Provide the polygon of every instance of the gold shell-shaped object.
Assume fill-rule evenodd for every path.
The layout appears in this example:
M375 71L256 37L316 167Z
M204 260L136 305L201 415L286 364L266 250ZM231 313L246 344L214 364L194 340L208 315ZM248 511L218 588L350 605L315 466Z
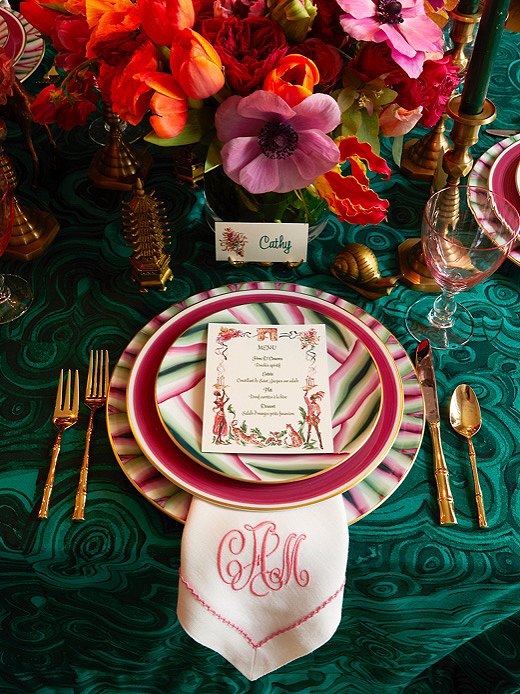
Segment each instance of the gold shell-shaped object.
M350 243L345 246L336 256L331 266L331 271L334 276L363 295L373 299L389 294L391 290L398 280L399 276L382 277L379 270L377 259L372 250L363 244L357 243Z

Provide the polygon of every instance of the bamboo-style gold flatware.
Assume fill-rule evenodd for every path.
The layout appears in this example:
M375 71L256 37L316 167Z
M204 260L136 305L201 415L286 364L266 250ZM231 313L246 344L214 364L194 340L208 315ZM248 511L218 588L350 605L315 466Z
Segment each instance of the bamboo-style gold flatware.
M60 375L56 398L55 407L52 420L54 425L58 428L58 433L53 447L50 466L44 489L43 495L38 516L38 518L43 519L48 517L48 508L54 482L56 465L61 446L61 441L64 430L76 423L78 419L79 411L79 375L76 369L74 379L74 388L71 406L71 370L68 370L65 392L63 394L63 384L64 372L62 368Z
M466 438L468 445L475 491L475 497L477 506L479 527L488 527L484 507L482 493L479 481L476 460L476 453L471 438L474 435L479 431L482 422L480 409L478 401L474 392L470 386L466 384L460 384L455 390L452 396L450 404L450 423L455 431Z
M86 391L84 403L91 409L87 431L84 454L72 518L76 520L84 520L85 509L87 494L87 482L89 462L89 452L95 412L100 408L105 405L108 392L109 380L109 356L107 350L91 350L90 355Z

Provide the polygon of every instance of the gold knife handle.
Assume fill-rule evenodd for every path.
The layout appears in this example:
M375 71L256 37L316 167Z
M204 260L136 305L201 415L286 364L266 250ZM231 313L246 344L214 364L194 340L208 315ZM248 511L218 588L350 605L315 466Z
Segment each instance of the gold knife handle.
M481 527L488 527L484 508L482 492L481 489L478 476L475 450L471 440L468 436L467 440L468 442L469 453L475 490L475 496L477 505L479 525Z
M449 483L449 474L442 449L439 422L434 422L429 424L433 447L434 467L434 472L438 495L438 502L440 513L440 524L457 524L454 507L454 502Z

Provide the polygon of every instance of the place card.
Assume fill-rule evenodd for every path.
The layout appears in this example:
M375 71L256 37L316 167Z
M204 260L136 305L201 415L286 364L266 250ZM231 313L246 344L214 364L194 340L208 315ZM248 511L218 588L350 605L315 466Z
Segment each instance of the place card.
M283 262L298 263L306 259L307 255L308 235L308 224L298 223L253 223L231 222L215 222L216 246L216 260L227 260L233 262Z
M205 387L203 417L202 452L296 453L333 453L333 442L325 328L324 324L308 325L251 325L211 323L208 327Z

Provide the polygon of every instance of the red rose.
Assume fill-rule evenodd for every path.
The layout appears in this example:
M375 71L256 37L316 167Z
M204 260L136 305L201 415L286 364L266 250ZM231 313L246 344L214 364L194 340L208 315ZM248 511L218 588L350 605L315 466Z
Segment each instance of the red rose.
M202 24L202 35L213 45L220 57L225 68L226 81L234 92L242 96L248 95L262 84L266 76L276 65L281 58L287 53L289 48L283 32L279 25L265 17L248 17L244 19L234 17L223 18L205 20Z
M53 42L54 46L58 52L56 59L57 66L61 67L68 71L72 70L86 60L86 45L90 35L90 31L86 19L82 17L62 14L56 17L53 38Z
M351 62L347 65L352 71L356 72L363 81L368 83L384 75L399 70L405 74L397 65L391 57L390 49L386 43L367 43Z
M39 93L31 104L31 111L34 121L41 124L55 123L64 130L68 130L77 125L83 125L86 121L89 114L95 110L96 106L81 94L69 90L66 92L60 87L54 85L50 85Z
M337 81L343 66L342 59L337 49L333 46L327 44L318 38L307 38L299 45L292 47L292 52L299 53L311 59L317 65L320 75L320 79L319 84L324 91L331 89Z
M446 56L436 61L425 61L423 69L418 78L412 79L404 71L399 68L389 75L386 80L387 85L398 92L397 103L406 109L412 110L421 105L423 106L423 114L420 123L426 127L432 127L438 122L453 91L459 84L458 68L452 64L452 56Z
M314 0L314 3L318 10L313 22L311 31L312 37L316 37L321 39L326 43L343 49L351 40L340 25L339 18L344 12L335 0Z

